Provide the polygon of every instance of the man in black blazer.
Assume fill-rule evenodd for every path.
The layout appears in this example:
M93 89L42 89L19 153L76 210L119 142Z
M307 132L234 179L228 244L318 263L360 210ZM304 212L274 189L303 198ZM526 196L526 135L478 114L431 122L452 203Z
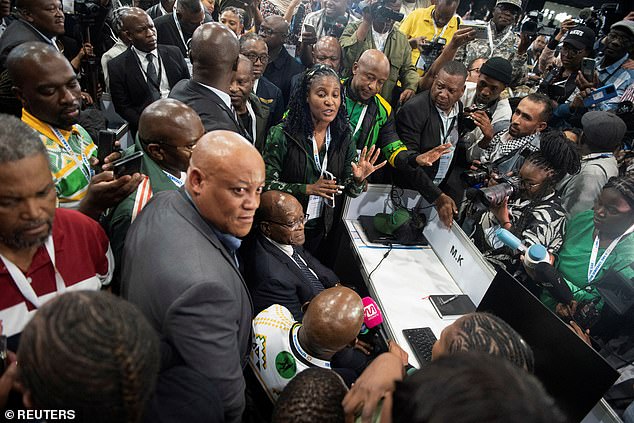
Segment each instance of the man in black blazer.
M184 58L177 47L158 45L156 33L152 19L146 12L139 8L131 8L129 12L123 16L123 31L131 41L131 45L128 50L108 62L108 67L110 91L115 109L130 125L131 131L136 132L140 115L146 106L156 100L167 97L171 88L179 81L190 77Z
M252 141L251 137L237 117L232 105L229 93L229 89L237 64L239 52L239 44L235 34L224 25L217 23L205 23L194 32L191 43L191 51L190 55L193 67L192 79L179 82L171 91L169 97L176 99L188 105L198 113L207 132L221 129L235 132Z
M325 288L331 287L338 283L338 278L333 271L324 266L306 250L302 246L304 242L304 225L305 214L299 201L289 194L278 191L268 191L262 194L260 207L257 213L258 226L251 239L245 242L240 252L244 264L245 276L253 301L256 314L274 304L279 304L287 308L293 315L296 320L301 320L303 314L302 305L310 300Z
M449 228L458 210L453 199L441 191L448 179L455 157L454 152L458 142L461 124L462 105L460 98L464 92L467 73L465 66L461 62L450 61L441 69L436 77L430 90L421 92L413 97L401 107L396 116L396 126L399 137L408 149L418 154L427 152L442 144L449 143L453 144L453 150L432 163L430 167L424 167L425 173L422 177L426 179L427 200L434 203L441 221ZM405 188L421 189L410 185L415 180L415 163L411 163L411 169L396 169L395 174L397 184Z
M266 18L262 23L260 27L260 35L264 38L268 48L269 62L263 75L271 82L277 86L282 92L285 104L285 108L289 101L291 93L291 80L293 76L304 71L304 66L295 60L284 47L284 43L289 32L289 25L281 16L273 15Z
M176 19L174 19L174 14L170 13L156 18L155 21L159 44L177 46L181 51L184 57L188 57L188 44L193 35L194 31L202 24L205 19L205 15L204 8L200 0L179 0L176 6Z

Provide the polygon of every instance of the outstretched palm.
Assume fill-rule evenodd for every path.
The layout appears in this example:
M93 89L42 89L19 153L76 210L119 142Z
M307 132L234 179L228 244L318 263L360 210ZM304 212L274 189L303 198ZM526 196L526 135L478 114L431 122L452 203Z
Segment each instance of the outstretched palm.
M382 151L373 145L368 152L365 146L361 152L361 154L358 163L352 163L352 172L356 183L359 184L375 171L383 167L386 163L386 160L375 166L375 164L381 152Z

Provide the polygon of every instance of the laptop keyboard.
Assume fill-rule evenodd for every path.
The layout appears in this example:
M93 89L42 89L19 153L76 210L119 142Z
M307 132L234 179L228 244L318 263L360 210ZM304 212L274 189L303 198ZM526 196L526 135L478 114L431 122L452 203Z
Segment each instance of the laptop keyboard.
M432 357L432 348L437 339L432 330L428 327L423 328L405 329L404 328L403 333L411 347L421 366L422 364L430 362Z

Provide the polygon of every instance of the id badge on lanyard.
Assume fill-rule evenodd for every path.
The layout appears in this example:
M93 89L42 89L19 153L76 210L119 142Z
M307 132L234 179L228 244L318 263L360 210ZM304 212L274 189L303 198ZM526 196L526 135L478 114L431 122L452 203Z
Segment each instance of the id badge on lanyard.
M313 158L317 169L320 173L320 177L322 177L327 168L328 156L328 151L331 140L330 129L328 126L325 142L326 150L323 163L321 161L319 157L319 151L314 136L312 137L313 151ZM306 213L308 214L308 219L310 220L318 218L321 216L324 203L324 198L316 195L310 195Z
M51 126L49 127L56 137L59 142L63 148L75 161L88 182L90 182L95 173L90 164L86 156L83 151L80 154L81 159L81 163L76 160L76 154L58 129Z
M588 284L592 283L596 277L608 257L612 252L615 248L620 240L634 231L634 225L632 225L620 236L612 241L601 256L598 261L596 261L598 253L599 245L599 238L598 233L595 238L592 250L588 268Z

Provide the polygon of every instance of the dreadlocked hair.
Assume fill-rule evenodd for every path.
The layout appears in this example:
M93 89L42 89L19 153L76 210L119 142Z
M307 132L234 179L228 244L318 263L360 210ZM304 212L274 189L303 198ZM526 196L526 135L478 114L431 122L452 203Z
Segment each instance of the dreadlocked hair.
M23 384L30 392L34 407L38 409L75 409L76 421L95 423L137 423L141 419L145 403L153 391L159 368L159 355L158 338L142 314L131 304L106 292L90 291L65 293L42 306L22 333L17 356Z
M612 188L620 193L631 208L634 209L634 173L630 173L624 176L610 178L606 184L604 185L603 189Z
M276 403L271 420L272 423L316 423L320 422L341 423L345 421L344 412L341 403L347 391L340 377L331 370L320 368L309 368L296 375L288 384L282 392Z
M334 78L339 82L341 93L343 90L339 77L331 67L319 64L303 72L300 82L295 88L291 95L288 107L288 113L283 122L283 129L299 140L309 140L314 131L314 127L312 117L307 99L312 84L317 80L321 78L328 77ZM330 123L331 137L333 147L337 147L348 137L351 132L349 121L345 105L342 95L340 105L335 119Z
M517 366L531 373L534 371L534 356L531 348L511 326L498 317L488 313L478 312L466 315L457 321L458 330L449 344L449 350L451 354L461 351L478 351L505 358Z
M529 156L526 161L531 163L535 166L544 170L549 171L552 175L549 179L549 184L553 186L563 179L566 174L573 175L578 173L581 167L578 146L567 138L562 131L553 130L542 133L540 137L540 149Z

